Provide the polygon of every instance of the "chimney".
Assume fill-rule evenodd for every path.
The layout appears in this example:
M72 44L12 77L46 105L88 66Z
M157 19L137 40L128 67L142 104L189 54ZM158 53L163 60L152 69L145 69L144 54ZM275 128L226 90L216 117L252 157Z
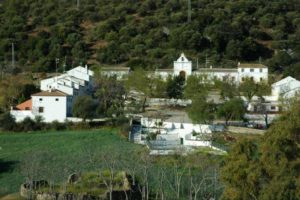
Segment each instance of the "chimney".
M238 66L240 66L240 64L242 63L238 62Z
M210 68L211 69L214 67L211 65Z

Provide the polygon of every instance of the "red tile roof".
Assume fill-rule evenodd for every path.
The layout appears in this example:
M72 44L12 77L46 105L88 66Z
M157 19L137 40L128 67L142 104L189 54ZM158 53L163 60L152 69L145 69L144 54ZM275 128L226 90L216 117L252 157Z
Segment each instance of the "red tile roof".
M56 91L44 91L34 94L30 95L33 96L56 96L54 97L59 96L69 96L65 93L60 91L54 90Z
M264 64L254 63L241 63L237 66L240 68L267 68L267 66L263 65Z
M32 99L31 99L29 100L28 100L16 106L17 109L20 110L32 110Z

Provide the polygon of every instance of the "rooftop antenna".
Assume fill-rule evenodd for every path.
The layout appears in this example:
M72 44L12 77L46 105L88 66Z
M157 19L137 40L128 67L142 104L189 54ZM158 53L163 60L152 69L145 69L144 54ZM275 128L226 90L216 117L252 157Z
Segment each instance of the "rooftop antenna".
M191 0L188 0L188 23L192 22L191 21Z

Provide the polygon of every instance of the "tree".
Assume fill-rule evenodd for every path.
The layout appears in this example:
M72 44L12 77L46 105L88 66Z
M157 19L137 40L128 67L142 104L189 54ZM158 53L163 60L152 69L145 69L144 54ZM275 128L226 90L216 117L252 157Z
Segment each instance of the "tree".
M96 116L96 111L95 113L97 105L95 102L92 98L93 97L87 96L80 96L78 97L77 97L74 103L73 108L73 115L77 117L83 118L83 121L86 121L86 119L90 119Z
M138 91L139 92L143 93L142 106L142 111L144 111L146 106L146 102L149 96L150 97L152 95L155 88L154 81L154 77L153 77L145 71L141 69L137 69L129 75L127 83L127 88L128 92L133 89Z
M203 77L194 75L190 75L192 76L189 76L186 82L186 85L184 89L184 97L190 99L196 98L200 95L201 96L206 96L208 93L208 88L209 86L205 83L202 82Z
M179 99L182 98L183 94L183 91L185 82L185 78L179 75L180 76L170 77L168 78L167 83L167 94L169 98Z
M258 180L260 176L260 169L258 164L257 149L258 147L252 142L248 140L243 140L235 144L225 161L223 166L221 170L221 179L225 185L225 189L223 193L223 200L254 199L258 199L258 193L259 187Z
M283 113L280 119L272 125L263 137L256 144L254 141L244 140L234 145L225 161L221 172L223 181L225 188L223 195L223 199L259 199L263 200L272 199L277 200L299 199L300 193L300 176L299 172L300 160L300 139L299 135L300 123L300 100L295 100L291 105L290 109Z
M0 129L2 129L6 131L12 131L15 127L16 124L15 121L14 117L9 113L4 113L0 115Z
M257 97L262 97L270 93L271 89L270 85L264 82L257 83L252 79L248 77L246 77L244 81L240 84L238 89L240 93L246 97L249 102L250 102L255 95L259 96Z
M237 96L238 96L238 89L235 83L226 79L225 81L215 80L215 84L220 91L220 94L222 99L225 100L231 99Z
M116 77L109 77L109 78L101 76L102 77L100 77L96 79L94 87L95 91L95 96L97 97L98 101L98 106L97 111L99 115L110 116L114 115L117 116L121 115L124 111L124 107L125 97L126 93L125 88L121 82L117 81Z
M206 96L200 95L199 96L192 99L192 104L187 109L188 115L194 123L200 124L201 123L205 123L205 124L210 122L213 121L214 117L215 106L214 106L213 102L207 102Z
M238 98L234 98L227 101L222 105L218 108L217 112L218 116L225 119L225 124L227 125L229 120L238 120L242 119L245 113L245 108L243 100Z

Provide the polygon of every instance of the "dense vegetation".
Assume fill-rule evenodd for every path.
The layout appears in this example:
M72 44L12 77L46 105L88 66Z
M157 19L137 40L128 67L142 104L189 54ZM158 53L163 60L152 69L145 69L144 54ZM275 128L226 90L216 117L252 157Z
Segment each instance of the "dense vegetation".
M60 58L59 68L62 68L64 62L69 67L86 62L97 65L102 64L117 64L126 63L128 67L159 68L169 66L182 50L195 62L198 57L200 65L204 63L206 55L210 64L219 64L225 66L234 66L237 61L257 61L261 58L262 62L270 66L272 71L283 72L300 78L300 62L299 58L300 50L300 15L299 11L300 5L299 0L274 0L270 1L254 0L191 0L192 21L188 22L188 1L180 0L147 0L143 1L133 0L83 0L79 1L53 0L40 1L32 0L2 0L0 4L0 62L6 67L5 71L34 71L38 72L55 71L55 58ZM12 41L15 45L17 67L12 70L10 62Z
M223 195L224 199L254 199L265 200L272 199L276 200L289 199L299 200L300 196L300 176L299 172L300 168L300 139L299 134L300 118L299 99L291 104L290 109L282 115L280 119L274 123L262 138L257 143L249 140L242 140L235 144L228 156L221 171L223 181L225 184L225 189Z

